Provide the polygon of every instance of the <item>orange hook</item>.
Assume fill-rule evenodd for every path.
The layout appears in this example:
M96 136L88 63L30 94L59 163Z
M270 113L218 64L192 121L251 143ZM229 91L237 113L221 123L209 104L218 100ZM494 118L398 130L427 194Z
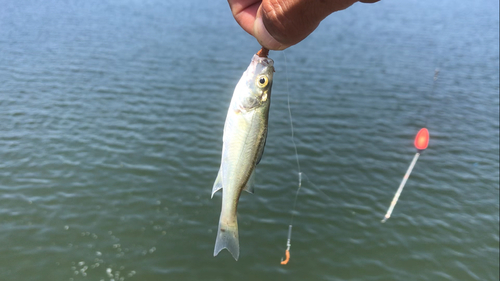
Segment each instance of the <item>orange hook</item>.
M267 58L269 51L269 50L263 47L262 46L261 50L260 50L255 54L260 57L264 57Z
M288 248L285 253L286 257L286 259L284 260L282 259L281 263L282 265L286 265L288 262L290 258L290 254Z

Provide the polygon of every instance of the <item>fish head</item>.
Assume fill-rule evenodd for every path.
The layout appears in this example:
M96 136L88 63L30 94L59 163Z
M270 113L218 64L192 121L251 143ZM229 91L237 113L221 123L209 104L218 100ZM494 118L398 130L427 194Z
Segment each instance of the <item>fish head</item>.
M235 90L238 91L238 107L239 111L244 112L251 111L258 108L269 106L271 90L273 81L274 66L274 62L271 58L260 57L254 54L252 61L242 77Z

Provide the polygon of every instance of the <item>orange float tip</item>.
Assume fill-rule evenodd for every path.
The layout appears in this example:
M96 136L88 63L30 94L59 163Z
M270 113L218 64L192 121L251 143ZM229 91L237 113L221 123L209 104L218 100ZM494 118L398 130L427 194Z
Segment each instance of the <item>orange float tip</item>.
M423 128L417 133L414 144L417 149L417 150L421 151L425 150L428 146L429 140L429 133L427 129L425 128Z

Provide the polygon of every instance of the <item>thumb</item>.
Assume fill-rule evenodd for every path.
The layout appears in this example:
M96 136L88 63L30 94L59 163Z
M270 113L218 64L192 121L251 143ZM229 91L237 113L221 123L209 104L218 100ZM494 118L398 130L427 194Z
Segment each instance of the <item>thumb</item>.
M356 0L340 0L318 1L290 0L264 0L258 9L253 27L253 35L259 42L264 47L271 50L282 50L298 43L303 40L316 29L323 19L333 12L345 9L358 1ZM378 0L360 0L366 2L375 2Z
M253 27L253 35L258 41L261 45L262 46L270 50L283 50L290 46L291 45L286 45L279 42L271 35L265 26L262 17L262 15L258 13Z

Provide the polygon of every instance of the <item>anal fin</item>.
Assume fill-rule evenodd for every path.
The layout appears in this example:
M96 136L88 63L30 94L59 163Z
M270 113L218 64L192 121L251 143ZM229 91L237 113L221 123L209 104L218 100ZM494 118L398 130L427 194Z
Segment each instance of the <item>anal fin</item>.
M212 199L214 195L218 190L222 189L222 169L220 169L218 173L217 177L214 183L212 191L211 197Z
M243 190L249 193L253 194L254 192L254 185L255 171L255 167L251 174L248 181Z

